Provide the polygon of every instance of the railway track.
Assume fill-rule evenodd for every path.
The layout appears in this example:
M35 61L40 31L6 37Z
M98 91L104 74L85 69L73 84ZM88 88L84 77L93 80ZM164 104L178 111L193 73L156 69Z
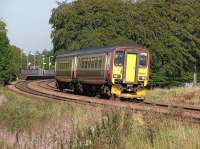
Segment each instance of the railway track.
M45 98L63 101L68 102L73 102L75 103L88 105L95 106L105 106L122 108L130 110L139 111L148 111L165 114L165 115L176 116L182 117L193 122L195 122L200 123L200 108L189 106L184 105L180 105L161 103L146 101L139 103L125 101L116 101L100 99L95 97L89 97L70 94L70 91L60 92L56 89L54 84L54 80L42 80L40 81L22 81L15 84L15 87L22 92L32 95Z
M39 97L44 97L50 99L55 99L61 101L72 101L76 103L82 104L86 104L88 103L81 102L77 100L70 98L68 98L60 96L53 95L43 92L32 89L27 85L33 81L23 81L18 83L15 86L17 89L25 93ZM41 87L41 82L45 83L43 82L45 81L40 81L39 85L40 84ZM52 86L51 90L54 90ZM55 91L57 91L56 88ZM48 89L50 89L49 87Z

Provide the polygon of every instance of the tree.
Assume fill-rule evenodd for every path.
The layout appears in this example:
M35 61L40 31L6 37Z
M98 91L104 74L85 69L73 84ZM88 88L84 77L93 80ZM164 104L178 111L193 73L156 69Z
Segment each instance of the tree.
M9 63L8 65L9 61L10 52L9 49L9 43L6 33L7 35L6 27L5 23L1 21L0 22L0 83L3 83L8 81L9 79Z
M6 84L10 81L16 79L17 75L19 74L20 56L20 49L14 46L11 46L9 43L9 39L8 41L7 35L6 24L0 20L0 84Z
M58 8L54 10L51 17L50 22L53 26L54 30L52 33L52 37L54 46L54 53L62 49L70 50L74 50L82 48L91 47L99 47L104 46L110 44L115 44L119 42L127 40L127 38L124 33L124 27L126 27L126 22L128 18L126 16L129 5L119 0L79 0L79 1L69 4L62 3Z
M59 51L72 50L76 50L82 48L95 47L99 47L114 44L128 40L132 40L148 48L151 54L152 63L151 66L152 78L154 82L161 82L165 84L168 84L172 82L187 81L193 78L185 75L194 71L194 65L200 62L200 4L198 0L149 0L134 4L129 1L121 0L79 0L72 3L61 3L57 8L52 11L52 15L50 19L50 23L53 27L52 38L55 56ZM197 68L200 69L200 64Z
M12 46L9 47L9 49L11 53L11 58L9 62L10 62L9 65L9 69L10 69L9 71L11 75L10 78L10 80L14 80L18 77L20 73L20 69L22 66L21 67L23 58L22 56L23 56L21 52L21 49L17 47L12 45Z

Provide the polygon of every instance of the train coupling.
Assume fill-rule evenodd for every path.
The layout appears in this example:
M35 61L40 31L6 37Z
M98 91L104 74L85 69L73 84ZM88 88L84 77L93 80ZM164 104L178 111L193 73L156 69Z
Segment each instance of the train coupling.
M111 91L112 95L116 95L118 97L123 98L134 99L141 98L145 98L146 94L146 90L143 88L141 88L133 92L123 92L123 89L121 85L115 84L117 85L113 85L111 89Z

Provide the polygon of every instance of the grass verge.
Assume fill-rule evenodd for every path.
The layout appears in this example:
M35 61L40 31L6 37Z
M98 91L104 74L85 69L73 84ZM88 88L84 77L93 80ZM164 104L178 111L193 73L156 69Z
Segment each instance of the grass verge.
M0 93L1 98L0 113L0 148L28 148L32 149L39 148L56 148L60 149L67 148L125 148L129 149L136 148L154 149L167 148L185 149L196 148L200 148L200 125L185 122L184 119L173 120L166 116L161 115L149 112L144 113L127 111L120 109L109 109L78 105L76 104L67 104L63 102L36 100L28 99L6 90L6 89L1 88Z
M153 101L169 102L173 103L177 103L188 104L198 106L196 105L200 106L200 87L193 87L189 88L179 87L180 88L163 89L159 89L149 90L147 93L147 99Z

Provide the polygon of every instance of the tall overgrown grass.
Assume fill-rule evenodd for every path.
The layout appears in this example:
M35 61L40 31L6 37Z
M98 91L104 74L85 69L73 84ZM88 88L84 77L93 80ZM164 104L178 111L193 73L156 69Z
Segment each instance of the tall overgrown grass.
M150 100L154 101L169 102L178 103L187 104L196 105L200 105L200 87L193 87L189 88L181 87L175 87L177 88L164 89L160 89L158 88L153 90L149 90L147 93L147 99Z
M52 149L79 148L118 148L123 149L142 148L149 149L172 148L181 149L200 148L200 125L196 124L192 124L184 121L184 119L173 120L169 117L149 112L144 113L127 111L120 109L101 108L77 105L78 104L67 104L63 102L35 100L28 99L10 92L5 89L1 89L0 94L5 99L0 106L0 148L12 148L16 149L27 148L31 149L40 148Z
M10 145L15 148L35 148L35 146L38 148L48 148L48 143L50 148L57 148L61 140L65 140L65 145L71 133L75 133L78 126L84 127L86 126L95 124L98 120L99 116L98 115L99 108L95 108L73 104L68 104L65 102L60 102L49 100L46 101L37 99L30 99L26 97L20 96L3 88L0 88L0 149L3 145L10 148ZM94 116L93 113L97 113Z
M42 123L49 119L51 119L54 115L58 116L62 116L65 110L64 107L59 104L50 102L34 101L21 96L18 96L14 93L7 91L6 90L2 96L6 102L1 106L0 111L0 124L1 126L5 126L11 130L12 132L17 131L23 129L30 129L38 122Z
M190 124L185 122L184 123L182 119L177 121L163 118L163 116L159 115L146 113L146 115L134 115L129 112L123 112L115 111L117 112L104 113L100 122L94 126L86 128L77 132L76 136L72 136L70 143L70 148L108 148L131 149L135 148L136 149L140 148L151 149L167 149L171 148L178 149L187 149L200 148L200 143L198 138L200 137L200 129L199 125Z

